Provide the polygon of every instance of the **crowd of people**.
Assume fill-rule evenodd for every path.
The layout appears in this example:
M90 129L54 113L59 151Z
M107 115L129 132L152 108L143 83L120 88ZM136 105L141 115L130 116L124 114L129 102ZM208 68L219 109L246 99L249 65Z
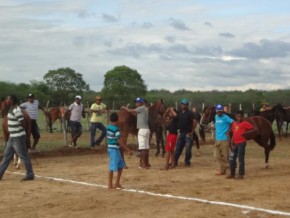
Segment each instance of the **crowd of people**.
M2 179L3 175L15 153L17 153L23 161L26 168L26 175L21 181L34 180L34 175L29 155L29 149L34 150L40 138L40 132L37 124L38 110L41 109L45 114L47 113L33 94L29 94L25 103L18 105L18 100L16 96L12 95L7 97L7 102L10 107L8 114L8 129L10 136L5 149L3 158L0 167L0 179ZM229 179L235 178L242 179L245 173L245 152L246 140L243 136L243 133L254 128L249 122L243 120L243 111L238 111L234 120L224 113L225 109L220 103L215 108L216 112L214 129L215 129L214 157L218 165L218 171L216 175L225 175ZM90 148L99 147L105 138L109 159L109 181L108 188L122 188L120 181L122 171L126 166L122 151L126 151L131 154L130 150L123 142L121 138L121 131L117 124L118 120L118 114L114 112L110 114L108 107L102 101L102 96L95 96L95 102L91 106L88 111L91 115L90 122ZM185 152L183 165L187 167L191 165L192 149L194 142L199 146L199 142L198 137L195 131L199 120L198 114L194 107L190 111L188 99L184 98L180 100L180 110L170 106L168 110L171 120L170 124L167 128L165 151L165 165L160 169L165 170L172 169L179 165L181 155L185 147ZM150 145L149 146L150 131L148 122L149 118L148 109L146 102L143 98L139 97L135 99L136 108L132 109L124 106L121 108L136 116L138 133L137 137L140 154L139 169L148 169L151 167L149 155ZM68 107L66 113L70 113L71 140L69 141L68 146L78 148L77 141L82 133L82 129L81 118L85 116L85 112L83 104L81 103L82 97L77 95L74 102ZM25 145L26 128L21 109L26 109L31 119L31 131L33 138L33 146ZM113 173L117 171L117 179L113 186ZM98 128L101 132L100 136L96 139L96 132ZM238 172L236 176L237 158L239 167ZM107 119L109 116L109 123L106 127ZM228 169L230 173L226 175Z

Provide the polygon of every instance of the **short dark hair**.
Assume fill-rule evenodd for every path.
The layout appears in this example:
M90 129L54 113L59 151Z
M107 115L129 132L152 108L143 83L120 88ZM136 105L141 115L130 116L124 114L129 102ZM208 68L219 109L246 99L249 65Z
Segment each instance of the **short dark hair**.
M236 115L240 115L244 116L244 112L242 110L238 110L236 113Z
M112 112L114 113L111 113L110 117L110 121L113 122L117 122L118 120L118 114L116 112Z
M11 100L13 105L18 104L19 100L16 96L17 95L12 95L14 94L7 96L10 97Z

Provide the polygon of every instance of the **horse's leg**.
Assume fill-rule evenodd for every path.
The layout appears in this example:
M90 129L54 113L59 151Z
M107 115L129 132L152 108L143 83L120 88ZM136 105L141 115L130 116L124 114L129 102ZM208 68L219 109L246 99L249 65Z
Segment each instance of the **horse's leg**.
M269 167L269 161L268 163L269 159L269 155L270 151L268 148L264 148L265 158L265 168L268 169Z
M285 137L287 138L288 125L289 124L288 120L286 126Z

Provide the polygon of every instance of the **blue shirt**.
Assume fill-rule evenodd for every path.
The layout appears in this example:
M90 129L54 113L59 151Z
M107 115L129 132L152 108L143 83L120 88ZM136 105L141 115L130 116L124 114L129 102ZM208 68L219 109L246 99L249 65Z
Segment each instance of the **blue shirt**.
M226 140L228 139L228 136L226 134L228 131L230 126L233 121L230 117L224 114L222 114L222 116L215 115L215 123L216 135L216 139L217 141Z
M111 124L107 126L107 139L108 149L118 149L119 151L119 146L118 139L122 138L121 137L121 134L119 128L116 126Z

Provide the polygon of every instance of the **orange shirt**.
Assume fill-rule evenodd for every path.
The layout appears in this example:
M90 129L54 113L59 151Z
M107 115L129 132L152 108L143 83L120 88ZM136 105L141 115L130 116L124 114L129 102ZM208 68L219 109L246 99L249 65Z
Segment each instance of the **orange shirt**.
M246 121L238 122L234 121L232 125L233 139L233 143L235 144L239 144L244 142L247 140L241 135L245 132L249 130L253 129L253 125Z

